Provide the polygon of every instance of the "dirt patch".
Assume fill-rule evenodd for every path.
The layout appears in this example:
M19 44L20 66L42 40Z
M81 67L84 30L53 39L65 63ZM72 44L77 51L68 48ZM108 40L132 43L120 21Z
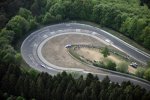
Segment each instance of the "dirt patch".
M91 68L89 67L83 64L82 64L71 57L68 53L66 47L65 49L65 45L70 44L83 44L92 45L92 44L101 46L105 46L105 44L104 44L98 40L92 37L86 35L76 34L70 33L72 34L66 34L58 36L55 37L46 42L42 49L42 54L45 59L49 62L53 64L61 67L72 68L79 68L89 71L100 72L96 70L97 69Z
M79 48L81 49L76 50L77 54L78 54L84 57L85 58L91 60L92 61L96 60L94 61L99 61L100 59L101 57L102 59L102 54L101 56L98 49L95 49L83 48Z
M68 44L81 44L101 46L104 47L105 45L105 44L98 40L92 37L86 35L76 34L70 33L72 34L66 34L57 36L52 38L45 43L42 49L42 54L45 59L49 62L53 64L61 67L72 68L79 68L83 69L87 71L94 72L100 72L102 71L98 70L95 68L90 67L77 61L71 57L68 53L67 49L64 47ZM105 59L101 53L100 53L98 49L80 48L80 50L76 51L82 56L83 56L88 59L92 61L101 61ZM121 61L122 60L112 55L111 55L106 58L111 60L117 63L120 63ZM134 69L129 67L129 71L132 73L136 72L135 71Z
M122 61L122 59L120 59L117 57L113 55L108 56L108 59L110 59L116 63L117 64L121 63Z
M98 61L102 61L108 59L112 60L113 61L118 64L118 63L122 62L122 59L120 59L114 55L109 55L108 57L104 58L102 54L100 53L99 49L87 48L81 48L76 50L77 53L85 58L90 59L88 60L95 61L93 60Z
M76 53L83 57L92 61L101 61L106 62L107 60L111 60L115 62L117 64L124 62L124 60L119 57L117 57L117 56L112 54L105 58L103 56L100 52L99 49L87 48L79 48L78 50L77 48L75 52L78 52ZM128 66L128 71L131 73L135 74L136 69L130 66Z
M135 74L136 70L136 69L130 66L128 66L128 71L133 74Z

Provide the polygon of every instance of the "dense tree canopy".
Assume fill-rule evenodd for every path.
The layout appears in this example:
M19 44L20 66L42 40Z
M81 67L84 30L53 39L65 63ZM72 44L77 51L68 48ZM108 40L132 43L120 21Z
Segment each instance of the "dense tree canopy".
M119 32L132 39L146 48L150 50L150 10L143 4L147 4L150 8L150 4L148 0L141 0L141 7L138 0L1 0L0 3L0 56L0 98L5 99L14 99L18 100L26 98L27 99L31 99L33 98L41 100L51 99L56 100L56 99L65 100L129 100L150 100L150 93L143 89L142 90L140 86L136 86L129 82L124 82L120 85L116 83L111 83L107 76L102 82L98 81L98 78L89 73L85 79L82 75L78 78L74 79L69 73L69 75L64 72L55 76L51 76L46 73L36 73L36 71L30 70L29 73L21 71L19 67L20 65L21 57L20 53L15 50L14 46L20 38L21 38L30 31L36 28L40 25L46 24L50 24L63 21L72 20L80 20L91 21L96 23L102 26L108 27ZM142 69L138 69L137 73L136 71L137 76L147 78L145 79L150 80L150 70L143 71ZM112 70L116 70L116 63L110 62L106 66L100 65ZM126 65L120 65L117 69L122 72L127 72L127 68Z
M11 30L15 32L16 34L15 33L15 38L18 39L22 37L29 29L30 27L28 21L24 18L18 15L18 16L13 17L7 24L6 27L8 30Z
M38 22L41 24L47 24L57 22L59 22L63 20L83 20L95 22L103 26L105 26L113 29L117 31L122 33L130 38L135 40L137 42L142 45L146 48L150 49L150 40L149 33L150 13L149 9L145 6L140 6L139 1L137 0L107 0L55 0L25 0L27 1L21 0L14 0L11 2L7 0L1 3L0 17L1 25L4 26L11 16L19 12L18 14L25 19L23 24L27 22L25 21L26 19L32 28L34 28L39 24L35 23ZM141 0L141 4L146 3L148 6L150 1L146 0ZM13 7L12 6L13 4L17 6ZM20 7L24 7L25 8L20 8ZM5 16L8 15L9 17ZM11 18L14 19L15 17ZM8 4L8 6L5 5ZM17 33L20 34L22 33Z
M0 29L5 26L5 25L9 20L9 19L17 13L20 7L30 8L30 7L34 0L1 0L0 3L0 21L1 25L0 23Z
M92 75L93 74L88 74L85 78L81 76L75 79L71 75L64 72L55 76L51 76L46 73L40 73L35 76L31 76L31 74L23 73L21 71L18 67L13 67L11 66L7 68L2 66L0 67L3 71L4 72L0 72L1 77L0 78L0 97L3 99L13 98L15 99L24 98L28 99L45 100L53 99L62 100L113 100L149 100L150 98L150 93L143 89L138 86L136 86L129 82L124 82L120 85L117 83L110 83L109 77L104 78L101 82L99 81L97 77Z
M143 6L145 3L150 9L150 1L148 0L139 0L142 2L140 4Z

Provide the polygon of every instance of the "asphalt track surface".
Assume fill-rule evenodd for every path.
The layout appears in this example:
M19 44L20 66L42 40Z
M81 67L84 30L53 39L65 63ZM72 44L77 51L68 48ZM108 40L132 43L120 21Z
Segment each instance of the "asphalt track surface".
M79 32L81 33L93 35L97 37L102 39L107 42L111 45L121 50L126 53L131 57L139 61L144 64L149 60L150 60L150 55L128 44L116 37L107 32L96 27L84 24L76 23L60 23L62 24L57 24L48 26L40 29L34 32L27 37L22 44L21 49L21 53L23 58L29 66L37 70L43 72L41 71L46 72L52 75L56 75L58 73L63 71L63 68L60 69L58 68L59 66L55 68L46 64L39 58L38 51L39 45L46 39L55 35L56 35L69 32ZM106 74L106 73L100 70L100 72L98 73L92 73L95 74L99 77L100 81L101 80L107 75L110 79L111 81L120 83L124 81L131 81L133 84L138 85L150 91L150 84L128 77L111 73ZM79 73L84 74L88 73L90 72L83 71L78 70ZM44 67L42 67L41 64L44 65L46 66ZM66 70L66 69L64 70L68 71L71 69Z

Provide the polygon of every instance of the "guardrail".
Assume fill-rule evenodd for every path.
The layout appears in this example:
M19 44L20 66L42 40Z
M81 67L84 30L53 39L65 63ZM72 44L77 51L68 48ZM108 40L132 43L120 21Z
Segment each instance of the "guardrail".
M150 85L150 82L144 79L131 75L124 73L119 72L110 70L103 68L97 67L90 64L84 63L86 62L80 61L78 58L74 57L68 50L68 54L74 59L81 63L86 65L90 67L96 68L96 69L100 70L111 73L119 75L126 77L127 77L141 81ZM90 47L89 45L88 47ZM97 47L96 45L95 47ZM74 44L74 46L75 46L75 45ZM77 46L77 45L76 44L76 46ZM82 44L82 46L83 46L83 45ZM80 47L81 47L81 46L80 45Z
M131 75L119 72L106 69L98 67L98 69L104 71L115 74L127 77L135 79L146 83L150 85L150 82L144 79Z

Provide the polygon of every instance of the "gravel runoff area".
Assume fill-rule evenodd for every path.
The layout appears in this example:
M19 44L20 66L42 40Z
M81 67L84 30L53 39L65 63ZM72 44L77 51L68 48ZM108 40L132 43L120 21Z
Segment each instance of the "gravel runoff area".
M70 56L67 51L67 48L65 48L65 45L70 44L85 44L89 45L104 46L108 45L105 41L98 39L95 38L91 36L85 34L79 33L80 34L74 33L70 33L66 34L62 34L49 39L48 40L43 46L42 49L41 53L42 51L43 59L44 57L46 61L47 60L50 63L57 66L61 66L67 68L78 68L86 70L84 71L95 72L100 72L97 69L89 67L88 66L81 63L77 61Z

